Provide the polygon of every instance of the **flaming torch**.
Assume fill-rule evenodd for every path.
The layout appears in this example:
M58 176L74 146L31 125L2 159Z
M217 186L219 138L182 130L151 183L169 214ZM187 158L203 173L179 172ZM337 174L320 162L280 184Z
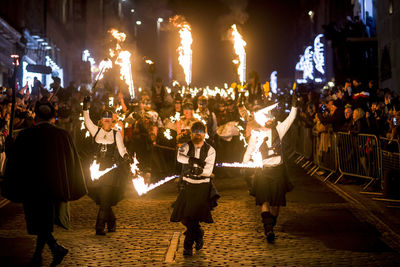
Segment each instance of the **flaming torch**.
M99 170L100 166L100 165L95 159L92 164L90 166L91 179L92 181L97 180L102 176L107 173L113 169L117 167L117 165L113 165L113 166L102 171Z
M130 59L132 54L128 51L124 50L122 50L120 43L124 42L126 38L126 34L119 31L115 29L112 29L109 31L113 37L117 40L117 43L115 49L110 49L110 55L112 58L116 57L115 64L119 65L121 67L120 72L120 77L122 81L123 79L128 86L131 98L133 99L135 96L134 85L132 75L132 68Z
M191 47L193 39L192 40L191 27L186 21L184 17L177 15L169 20L173 25L179 29L180 41L181 39L180 45L177 50L179 54L179 63L182 67L184 71L186 84L189 86L191 84L192 74L192 51Z
M244 84L246 81L246 53L245 49L246 43L243 39L241 34L238 32L236 24L233 24L231 27L235 53L238 57L238 59L234 59L233 62L237 67L237 71L241 84Z
M158 182L153 184L149 185L145 183L145 179L141 176L136 174L137 173L139 169L137 166L138 162L135 156L133 159L134 161L130 166L131 173L138 176L136 177L138 178L132 179L132 183L139 196L145 194L149 191L165 183L178 177L180 177L178 175L174 175L172 176L166 177Z

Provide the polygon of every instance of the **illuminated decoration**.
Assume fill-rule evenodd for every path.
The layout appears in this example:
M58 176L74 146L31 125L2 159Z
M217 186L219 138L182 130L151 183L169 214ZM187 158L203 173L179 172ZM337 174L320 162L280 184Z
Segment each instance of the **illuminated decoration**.
M52 77L56 77L60 78L60 83L62 88L64 86L63 81L63 69L59 66L48 56L45 57L46 61L46 66L48 66L52 68L52 73L47 75L46 76L46 87L49 88L50 88L50 84L52 83L51 79Z
M42 74L38 73L35 73L27 71L26 68L28 65L29 64L25 61L22 62L23 72L23 85L27 84L28 82L29 87L33 87L34 85L34 80L35 76L41 83L42 81Z
M233 64L237 65L237 71L239 78L240 83L243 84L246 82L246 53L245 49L246 43L243 39L242 35L238 32L236 24L233 24L231 27L232 32L231 32L233 40L235 53L238 57L238 58L233 60Z
M270 90L275 94L277 94L277 71L273 71L270 76Z
M145 63L151 65L155 63L151 60L145 60Z
M304 83L308 80L306 79L314 80L313 71L314 73L313 59L313 55L312 46L308 46L305 50L303 55L301 56L300 60L296 65L296 70L304 72L303 73L303 79L296 82L300 83Z
M322 36L323 38L323 34L318 34L314 41L314 53L313 58L315 65L315 69L322 74L325 74L324 65L325 67L324 50L324 45L321 41Z
M314 40L314 46L309 46L305 49L304 54L300 56L300 59L295 68L297 72L298 70L303 72L301 79L296 79L297 83L306 83L312 81L318 83L322 83L324 80L324 76L326 72L325 69L325 64L324 45L320 40L325 36L322 34L318 34Z
M189 86L191 84L192 76L192 51L191 46L193 41L191 32L191 28L189 24L188 24L183 16L176 15L174 18L170 18L170 22L180 30L178 30L180 37L180 45L177 50L179 55L178 59L180 64L184 71L186 84Z

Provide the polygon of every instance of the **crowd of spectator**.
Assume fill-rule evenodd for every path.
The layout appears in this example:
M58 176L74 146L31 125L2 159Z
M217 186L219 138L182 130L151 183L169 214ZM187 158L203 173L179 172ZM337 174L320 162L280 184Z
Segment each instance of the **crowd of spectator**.
M400 135L398 121L400 118L400 100L397 93L388 89L381 89L376 86L374 81L369 81L367 85L362 83L357 79L353 79L342 86L340 85L330 87L326 86L321 93L308 92L300 113L300 123L307 128L314 128L315 131L320 133L327 132L343 132L355 134L363 133L366 134L371 134L393 140L398 140Z

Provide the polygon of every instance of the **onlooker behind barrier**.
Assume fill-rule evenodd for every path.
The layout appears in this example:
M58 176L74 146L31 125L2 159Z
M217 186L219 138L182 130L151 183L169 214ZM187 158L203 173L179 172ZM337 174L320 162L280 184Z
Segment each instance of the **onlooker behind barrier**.
M326 125L331 124L334 132L340 131L341 128L344 123L345 120L343 107L341 106L341 102L338 100L330 100L326 106L322 105L319 113L318 114L318 118L320 122L324 125ZM322 112L326 111L326 109L330 111L329 112L326 117L322 115Z

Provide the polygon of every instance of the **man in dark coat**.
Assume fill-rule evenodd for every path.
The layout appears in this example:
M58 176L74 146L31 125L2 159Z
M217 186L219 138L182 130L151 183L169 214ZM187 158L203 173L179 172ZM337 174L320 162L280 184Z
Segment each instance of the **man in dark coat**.
M69 134L65 130L56 127L49 121L54 121L55 109L49 102L38 102L35 108L37 122L34 127L21 131L8 153L8 159L5 171L5 180L2 191L4 196L14 202L23 203L28 233L37 236L37 243L32 262L32 266L41 266L43 248L47 243L53 255L52 266L58 265L69 251L58 244L52 235L54 223L68 229L69 215L67 201L76 200L84 196L87 192L81 165L76 149Z

